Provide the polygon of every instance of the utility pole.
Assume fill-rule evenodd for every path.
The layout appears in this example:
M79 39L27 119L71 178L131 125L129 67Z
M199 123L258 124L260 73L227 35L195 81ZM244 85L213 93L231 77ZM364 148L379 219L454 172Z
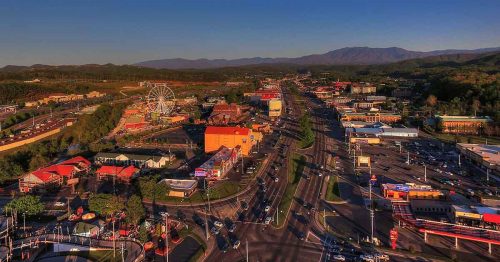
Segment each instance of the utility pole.
M374 180L371 176L371 167L370 169L370 183L368 184L370 189L370 217L371 231L371 235L370 242L373 243L373 221L375 217L375 215L373 211L372 191L372 183Z
M399 146L399 151L401 155L402 152L402 145L400 141Z
M112 225L113 233L112 231L113 241L113 256L115 259L116 255L116 244L115 229L115 220L113 216L112 221Z
M25 218L25 214L27 213L23 212L23 231L25 236L26 234L26 223L24 222L26 222Z
M427 182L427 169L425 163L424 166L424 181Z
M407 153L407 165L410 165L410 155L408 150Z
M355 171L356 165L355 167L356 161L356 150L354 147L353 151L354 155L353 160L353 168Z
M207 214L205 211L205 224L206 238L208 242L209 236L208 225L207 218Z
M248 249L248 239L246 239L246 262L249 262Z
M166 257L167 262L169 261L169 255L168 257L169 252L168 237L168 215L170 214L166 213L165 216L165 235L166 233L165 239L167 252Z
M489 182L489 168L487 168L487 173L486 171L487 179L488 184Z
M461 155L459 152L458 157L458 164L460 168L461 166Z

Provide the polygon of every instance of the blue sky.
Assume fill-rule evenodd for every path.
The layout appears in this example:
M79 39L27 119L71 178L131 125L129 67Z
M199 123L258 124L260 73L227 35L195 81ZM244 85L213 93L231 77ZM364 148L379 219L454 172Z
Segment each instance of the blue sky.
M392 0L312 1L232 0L222 1L212 0L144 1L84 0L78 1L58 0L3 0L0 6L0 65L65 64L106 63L127 64L151 59L174 58L235 58L261 56L266 57L291 57L324 52L348 46L392 47L396 46L411 50L426 51L440 49L469 49L500 46L500 0Z

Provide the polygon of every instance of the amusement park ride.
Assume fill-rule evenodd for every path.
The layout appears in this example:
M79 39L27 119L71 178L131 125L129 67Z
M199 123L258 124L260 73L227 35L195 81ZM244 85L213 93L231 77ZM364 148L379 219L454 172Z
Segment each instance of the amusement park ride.
M173 91L169 87L165 86L154 86L149 92L146 97L147 106L150 112L159 116L167 116L171 114L175 106L175 96Z

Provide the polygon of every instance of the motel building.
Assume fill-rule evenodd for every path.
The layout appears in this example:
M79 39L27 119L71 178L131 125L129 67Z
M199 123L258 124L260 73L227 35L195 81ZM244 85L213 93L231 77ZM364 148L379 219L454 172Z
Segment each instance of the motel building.
M78 183L77 175L87 174L90 168L91 163L86 159L80 156L78 156L56 164L42 168L26 174L19 179L19 188L21 193L44 192L57 188L65 184L73 184Z

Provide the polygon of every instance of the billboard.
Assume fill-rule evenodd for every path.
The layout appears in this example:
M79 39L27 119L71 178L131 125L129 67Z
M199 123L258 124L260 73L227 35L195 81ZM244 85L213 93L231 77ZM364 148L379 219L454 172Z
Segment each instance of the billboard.
M200 168L196 168L195 171L195 176L198 177L205 177L207 176L207 172L204 169Z

